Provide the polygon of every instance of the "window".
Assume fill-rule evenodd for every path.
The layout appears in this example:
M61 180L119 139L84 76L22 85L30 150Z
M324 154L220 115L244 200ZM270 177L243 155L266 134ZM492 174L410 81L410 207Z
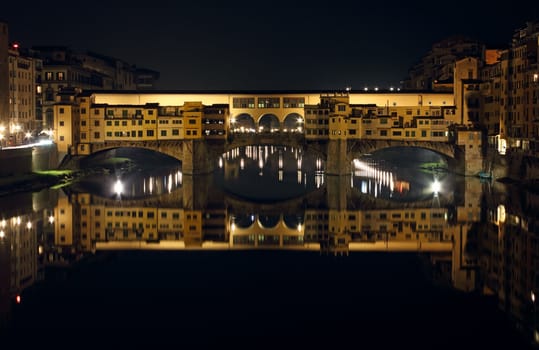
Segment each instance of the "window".
M283 107L286 108L302 108L304 107L305 99L302 97L284 97L283 100Z
M280 106L280 98L278 97L259 97L258 100L258 108L279 108Z
M59 126L64 126L64 121L59 121Z
M255 102L254 98L233 98L233 108L254 108L255 106Z

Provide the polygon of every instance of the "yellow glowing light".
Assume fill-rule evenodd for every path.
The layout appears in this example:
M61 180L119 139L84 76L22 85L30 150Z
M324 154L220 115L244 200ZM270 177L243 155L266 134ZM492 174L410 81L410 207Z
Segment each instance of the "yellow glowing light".
M48 220L51 225L54 221L54 216L50 215L52 216L49 216Z
M5 232L2 230L0 230L0 239L5 237Z
M17 295L15 299L16 299L16 303L19 304L21 303L21 296L19 295Z
M32 227L32 223L30 222L28 222L26 226L28 228L26 229L31 229Z

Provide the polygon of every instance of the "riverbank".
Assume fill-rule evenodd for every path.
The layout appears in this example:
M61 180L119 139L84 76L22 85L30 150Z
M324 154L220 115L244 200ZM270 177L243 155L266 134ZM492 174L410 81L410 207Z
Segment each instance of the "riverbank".
M0 196L2 196L19 192L27 192L29 191L34 192L46 188L61 185L70 178L70 172L59 172L57 173L45 171L43 172L35 172L15 175L0 177Z
M21 192L36 192L46 188L58 188L69 185L86 178L96 175L100 175L113 173L118 174L124 174L140 169L166 164L163 159L159 158L154 162L150 162L148 158L138 162L131 158L123 156L103 156L101 157L95 157L89 161L83 161L79 158L70 158L57 169L32 172L6 176L0 176L0 197L10 194Z

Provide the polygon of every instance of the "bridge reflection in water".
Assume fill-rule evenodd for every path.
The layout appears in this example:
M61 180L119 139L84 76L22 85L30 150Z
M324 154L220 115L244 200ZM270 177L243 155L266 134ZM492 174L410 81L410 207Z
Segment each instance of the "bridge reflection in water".
M533 306L530 296L537 292L536 235L538 197L529 193L514 193L512 189L500 184L485 183L476 178L438 178L430 173L426 176L444 183L442 187L426 185L414 194L413 201L403 199L403 195L413 192L413 179L398 178L395 173L358 160L352 176L325 176L320 170L320 158L309 158L294 148L254 148L231 151L223 156L221 171L215 174L191 176L172 168L169 173L125 179L120 193L115 177L99 179L101 190L92 192L73 187L66 190L67 195L51 190L35 194L24 194L3 202L0 230L0 254L2 265L2 311L8 311L12 302L25 289L44 278L44 268L72 266L80 261L94 257L101 251L150 250L222 251L247 250L314 251L324 255L346 256L358 252L409 252L423 256L430 264L434 276L459 290L496 295L507 312L528 332L535 332L535 316L526 305ZM270 202L254 202L216 186L216 176L226 176L226 169L235 169L237 177L241 172L241 160L257 165L263 159L263 165L273 157L278 169L286 153L294 160L282 165L283 172L294 175L298 170L308 175L293 183L305 187L304 178L312 185L304 195ZM510 259L510 246L519 245L520 255L528 259ZM516 291L509 295L505 293L507 285ZM521 309L507 305L523 305ZM521 198L517 202L508 198Z

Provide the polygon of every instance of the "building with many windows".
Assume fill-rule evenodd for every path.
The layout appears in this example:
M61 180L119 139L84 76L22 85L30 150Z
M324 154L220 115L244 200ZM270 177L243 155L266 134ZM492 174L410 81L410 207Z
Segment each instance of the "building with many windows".
M419 62L409 69L408 75L402 83L403 90L436 90L451 91L454 72L454 63L463 58L472 57L483 61L486 51L486 46L477 40L463 36L452 36L433 44L431 49Z
M0 21L0 145L12 145L26 142L44 132L49 133L53 126L54 116L53 106L57 101L57 95L65 95L65 92L106 89L107 90L125 90L152 89L159 76L158 72L148 69L137 67L122 60L88 51L78 51L65 46L38 46L30 49L21 47L17 42L10 40L8 24Z
M37 136L37 132L41 130L43 121L41 112L42 92L41 80L42 60L31 51L19 49L18 44L14 43L9 46L9 100L10 106L9 125L10 135L9 144L19 144L29 140Z
M159 73L146 69L137 67L117 58L110 57L89 51L79 51L63 46L43 46L34 48L43 60L43 100L45 117L44 123L47 127L51 127L54 119L52 106L56 101L55 96L64 89L76 88L80 91L89 90L137 90L138 88L151 89L155 81L159 78Z
M9 43L8 24L0 21L0 136L0 145L5 144L5 138L8 133L6 127L9 123L10 119L9 117L10 113L9 102L9 78L8 53Z

